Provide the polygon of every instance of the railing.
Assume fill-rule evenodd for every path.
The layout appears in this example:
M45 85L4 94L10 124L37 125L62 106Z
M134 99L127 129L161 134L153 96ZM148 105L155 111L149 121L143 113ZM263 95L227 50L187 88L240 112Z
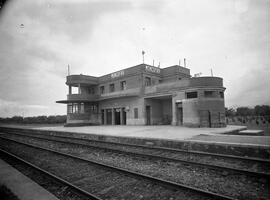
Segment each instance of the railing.
M77 101L75 100L80 101L89 101L94 100L92 101L97 100L98 100L99 95L98 97L98 95L88 94L69 94L68 96L67 94L67 99L73 101L71 100Z
M131 88L133 89L129 89L118 91L113 92L109 93L105 93L100 95L100 99L105 99L109 98L122 97L134 96L138 96L140 92L140 88Z
M98 80L97 77L88 76L84 75L71 75L66 77L66 84L69 85L85 84L86 85L96 85L98 84Z
M191 87L223 87L223 82L222 78L216 77L199 77L195 78L181 80L178 80L173 82L163 83L151 86L149 86L145 87L145 94L158 93L167 92L172 90L176 90L183 89Z

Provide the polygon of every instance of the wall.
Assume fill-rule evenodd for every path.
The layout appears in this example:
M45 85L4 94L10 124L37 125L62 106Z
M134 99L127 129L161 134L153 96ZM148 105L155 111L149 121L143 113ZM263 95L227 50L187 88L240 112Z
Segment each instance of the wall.
M195 127L199 127L200 125L199 107L198 100L197 98L193 99L186 99L182 100L183 104L183 125L186 126Z
M126 111L126 124L129 125L144 125L144 116L143 109L144 107L142 99L132 97L134 98L119 98L115 99L105 100L99 102L99 113L101 113L101 109L116 108L128 108ZM134 108L138 108L138 119L135 119L134 116Z
M201 113L201 126L204 127L208 124L207 121L209 121L209 114L207 115L205 111L211 112L210 113L211 127L222 127L226 125L225 118L225 112L224 103L224 99L218 98L201 98L199 102L199 106L198 107Z

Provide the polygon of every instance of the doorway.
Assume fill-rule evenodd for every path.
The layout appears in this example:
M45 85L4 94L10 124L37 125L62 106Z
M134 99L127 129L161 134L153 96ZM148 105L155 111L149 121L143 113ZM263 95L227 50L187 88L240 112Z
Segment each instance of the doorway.
M182 125L183 123L183 108L181 107L177 107L177 125Z
M151 125L151 106L146 106L146 125Z
M122 118L123 122L122 120L123 125L126 125L126 113L125 108L122 108L123 116L123 120Z
M116 108L115 110L114 108L114 113L115 125L120 125L121 124L120 115L121 109L120 108Z
M102 122L100 123L104 125L105 123L105 115L104 117L105 113L103 108L101 111L101 120Z
M107 123L108 125L112 125L112 109L106 109Z

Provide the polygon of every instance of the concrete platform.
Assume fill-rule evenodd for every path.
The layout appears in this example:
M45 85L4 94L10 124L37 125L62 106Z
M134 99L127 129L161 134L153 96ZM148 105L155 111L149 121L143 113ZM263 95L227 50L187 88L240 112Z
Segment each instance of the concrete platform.
M152 126L113 126L107 125L109 126L96 126L74 127L58 127L60 126L54 127L35 127L31 129L45 130L58 131L71 132L82 133L102 135L113 136L123 137L150 138L172 140L185 140L201 134L223 134L233 132L237 132L241 130L245 130L247 128L244 126L229 126L222 128L192 128L177 126L164 125Z
M20 200L59 200L55 196L36 183L8 164L2 160L0 158L0 184L4 185L9 189L10 189L13 194L17 196Z
M243 131L239 131L239 135L263 135L264 131L262 130L241 130Z
M247 128L244 126L228 126L224 128L191 128L176 126L162 126L98 126L76 127L63 127L59 126L53 127L29 127L26 131L26 126L20 127L8 126L11 128L0 128L0 131L6 129L12 128L11 132L27 132L57 135L94 140L145 145L156 146L171 148L182 149L188 151L202 151L206 152L244 156L256 157L270 159L270 136L253 136L231 135L231 133L238 132Z

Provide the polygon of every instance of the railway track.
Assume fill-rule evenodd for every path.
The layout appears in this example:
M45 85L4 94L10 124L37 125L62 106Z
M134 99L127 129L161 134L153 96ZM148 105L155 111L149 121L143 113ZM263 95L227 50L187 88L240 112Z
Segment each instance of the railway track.
M31 160L31 164L37 165L45 171L61 178L65 177L64 181L73 185L83 190L96 196L101 199L169 199L173 200L180 199L231 199L235 198L199 189L154 177L113 166L97 162L54 150L25 143L2 137L1 138L2 142L1 149L7 151L11 152L17 156L22 158L28 162Z
M228 196L233 196L240 199L246 199L250 196L248 192L244 195L241 187L239 189L239 184L247 182L246 190L256 191L258 187L251 186L253 187L248 186L252 180L252 178L246 178L243 180L243 175L237 175L225 173L226 174L216 172L216 170L210 170L210 177L209 172L192 167L186 170L182 165L178 166L178 165L171 167L167 167L167 165L167 164L154 164L158 158L154 158L153 161L149 161L149 159L144 160L136 159L141 155L133 154L126 154L122 152L106 150L107 154L107 158L102 153L103 149L97 148L97 149L84 145L78 144L77 142L57 141L51 138L39 138L17 134L12 137L19 140L17 141L24 141L20 139L24 137L25 142L39 146L48 147L51 149L56 149L61 151L66 152L88 159L102 162L103 163L119 166L123 168L128 169L132 171L138 171L141 173L160 178L174 182L191 186L216 193L219 193ZM224 188L229 186L234 187L235 191L241 190L233 195L229 192L222 190L213 188L225 187ZM203 183L190 184L191 181L187 179L203 179L202 176L209 176L206 183L204 179ZM128 159L134 159L129 157L134 157L137 161L126 165L121 163L123 159L121 158L125 155ZM175 171L176 178L172 178L169 172L163 174L164 168L169 168L165 170ZM266 180L266 186L262 187L267 187L268 184L265 177L261 177L262 181L265 182ZM154 173L146 169L149 167L153 168ZM138 163L143 166L141 170L140 167L132 167L138 165ZM109 163L105 160L109 157L111 161ZM83 150L82 146L89 151L87 152ZM258 177L255 182L261 182ZM179 172L184 175L177 176ZM98 153L96 157L91 155ZM238 182L238 180L242 180L236 184L233 182ZM251 199L257 199L251 196L250 200ZM240 198L243 194L245 198ZM270 196L270 194L266 194L265 196ZM218 179L220 181L213 181ZM34 142L31 140L37 140ZM170 162L168 165L172 165ZM235 179L232 181L229 179ZM266 197L261 199L267 199ZM11 135L9 133L9 138ZM201 186L203 184L206 186ZM262 185L264 184L258 183ZM195 176L194 171L196 174Z
M72 198L73 199L98 200L102 200L102 199L86 191L81 189L73 184L41 168L17 156L2 149L0 149L0 158L4 159L4 160L17 168L21 169L25 174L31 178L35 179L35 181L42 185L46 187L46 189L51 188L53 183L53 191L49 191L54 193L58 198L63 199L68 199ZM59 190L63 190L61 191L67 190L68 187L68 192L61 192L66 194L59 194Z
M149 147L140 145L124 144L92 140L88 140L84 139L67 137L63 136L48 135L38 134L33 134L11 133L14 135L40 139L48 141L56 141L68 144L77 144L106 151L109 151L122 154L145 157L149 159L161 159L166 161L179 162L190 165L195 166L205 167L217 170L228 171L234 173L239 173L246 174L257 177L265 177L270 179L270 160L259 159L234 156L222 155L206 153L196 152L186 152L173 149L153 147ZM202 156L207 156L207 162L202 158ZM200 157L197 160L195 156Z

